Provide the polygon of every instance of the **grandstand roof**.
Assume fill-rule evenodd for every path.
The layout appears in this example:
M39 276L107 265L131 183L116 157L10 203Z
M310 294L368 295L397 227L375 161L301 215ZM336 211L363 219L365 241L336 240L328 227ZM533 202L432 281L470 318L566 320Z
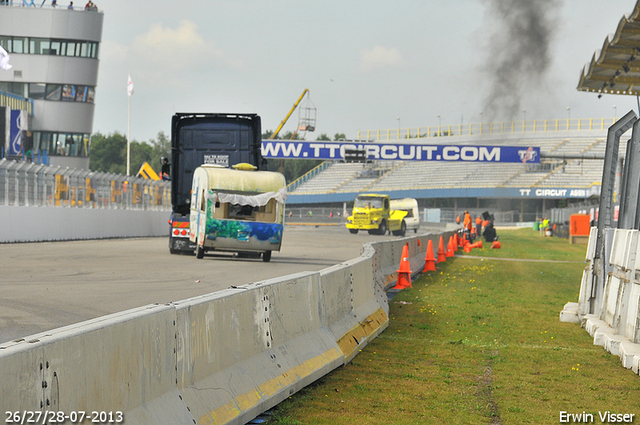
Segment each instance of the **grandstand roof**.
M582 71L577 90L584 91L611 94L640 95L640 0L638 0L630 16L623 16L612 39L606 38L600 52L595 52L587 70L585 65Z

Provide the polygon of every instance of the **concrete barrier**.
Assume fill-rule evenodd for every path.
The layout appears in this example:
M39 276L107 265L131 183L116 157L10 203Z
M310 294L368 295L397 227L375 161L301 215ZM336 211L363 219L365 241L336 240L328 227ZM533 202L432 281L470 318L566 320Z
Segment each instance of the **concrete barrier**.
M0 412L63 412L68 415L72 412L85 412L86 416L106 414L113 418L123 414L127 423L191 423L186 405L181 401L175 385L176 373L176 358L171 347L175 346L176 310L170 306L151 305L84 322L9 343L0 348Z
M611 246L605 251L611 253L603 264L607 278L599 291L594 286L595 249L597 234L597 230L594 226L591 230L587 252L587 263L582 278L578 303L567 303L560 315L560 321L580 323L594 339L594 344L599 345L612 354L619 356L624 367L629 368L640 374L640 258L638 254L640 240L640 232L636 230L616 229L606 229L605 242Z
M303 273L280 279L274 279L176 303L178 320L178 388L198 424L243 424L344 363L344 357L331 334L324 325L323 302L318 273Z
M170 211L133 210L25 206L14 206L0 205L0 215L2 219L0 226L0 243L50 241L131 237L168 236L169 231L168 220L170 215Z
M243 424L356 356L359 351L388 326L388 305L385 290L393 285L403 246L408 243L412 270L417 273L423 269L427 239L432 238L435 248L440 235L422 235L364 245L361 256L318 272L302 273L271 279L165 305L152 305L100 318L0 345L0 412L77 412L122 415L127 424Z

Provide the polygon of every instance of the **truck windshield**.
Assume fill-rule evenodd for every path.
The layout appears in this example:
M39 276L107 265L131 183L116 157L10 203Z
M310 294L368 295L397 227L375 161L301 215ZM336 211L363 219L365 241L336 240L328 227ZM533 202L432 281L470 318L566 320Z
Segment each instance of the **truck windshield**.
M378 209L383 208L383 199L376 197L357 197L355 201L355 208L364 208L366 207L371 208L376 208Z

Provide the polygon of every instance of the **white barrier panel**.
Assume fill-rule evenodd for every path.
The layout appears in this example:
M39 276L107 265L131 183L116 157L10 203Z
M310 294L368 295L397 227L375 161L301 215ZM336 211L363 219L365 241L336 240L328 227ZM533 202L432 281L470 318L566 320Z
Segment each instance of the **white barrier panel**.
M635 373L640 373L640 259L638 255L640 232L635 230L615 229L607 229L605 242L610 241L609 257L602 265L608 273L602 289L594 299L590 300L593 293L593 286L594 248L598 230L592 227L587 252L587 266L583 274L578 305L568 302L560 316L562 321L581 322L589 334L593 336L595 345L601 346L611 353L620 357L624 367L633 369ZM587 313L594 310L594 314Z
M620 329L621 320L624 317L623 323L626 323L626 317L628 302L628 298L630 290L629 286L632 282L633 277L631 273L635 265L635 256L638 246L638 232L630 230L624 230L620 229L615 231L610 258L610 262L612 270L605 284L602 314L602 319L619 334L624 334L624 326Z
M323 306L318 273L304 273L278 279L270 280L177 303L178 329L178 388L198 424L243 424L344 363L344 357L332 336L323 325Z
M590 298L592 290L594 267L594 260L597 237L597 227L591 227L587 248L586 257L586 265L583 274L580 289L578 307L576 310L575 314L581 317L589 313L590 303ZM565 321L581 322L578 316Z
M163 423L186 424L192 423L186 406L180 399L176 389L176 355L168 348L175 345L175 309L170 306L151 305L99 318L32 336L25 340L10 343L0 348L0 411L4 414L8 411L23 415L27 412L39 412L39 424L45 421L44 415L60 412L65 415L84 415L88 420L105 418L115 420L123 417L127 423ZM59 417L47 416L46 423L61 422ZM21 417L17 422L27 423L28 418ZM79 423L79 416L72 418Z
M127 424L243 424L354 357L358 351L388 326L388 307L384 286L393 285L404 245L408 244L412 263L418 273L423 266L427 239L439 240L438 234L364 245L361 257L317 272L297 274L255 283L165 305L151 305L62 328L0 346L0 412L84 412L88 415L112 415L106 419L123 417ZM385 273L393 273L391 280Z
M359 351L388 326L388 304L384 287L374 281L373 274L372 259L363 256L357 259L323 270L320 275L321 285L325 310L325 324L340 348L345 358L345 362L349 362Z
M169 231L168 220L171 214L167 211L75 208L23 206L12 206L0 205L0 215L3 219L0 223L0 243L21 242L52 241L130 237L168 236Z

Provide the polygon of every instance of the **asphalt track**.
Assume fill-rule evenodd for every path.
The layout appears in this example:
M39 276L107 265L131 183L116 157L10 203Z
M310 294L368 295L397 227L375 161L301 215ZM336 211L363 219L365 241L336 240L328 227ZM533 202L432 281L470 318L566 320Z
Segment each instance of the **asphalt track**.
M286 225L282 250L274 253L269 264L257 259L240 258L227 254L208 254L202 261L187 255L170 255L168 248L168 238L148 238L7 244L0 244L0 344L9 341L109 314L153 303L168 303L218 291L230 287L304 271L316 271L359 256L363 243L395 237L368 235L365 231L353 236L342 226Z

